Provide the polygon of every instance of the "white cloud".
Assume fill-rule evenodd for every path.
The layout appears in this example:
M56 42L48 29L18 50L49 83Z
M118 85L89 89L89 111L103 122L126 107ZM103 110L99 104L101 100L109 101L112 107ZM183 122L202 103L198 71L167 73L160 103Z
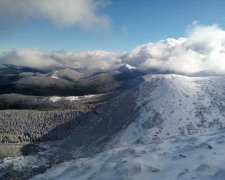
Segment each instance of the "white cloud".
M17 50L8 52L3 52L0 56L0 63L3 64L12 64L21 66L25 66L41 68L55 66L60 66L61 64L54 59L49 56L49 53L35 49L25 49L21 50Z
M141 45L125 55L122 60L137 66L141 68L148 69L148 68L161 70L166 71L172 71L180 73L194 73L204 71L210 71L220 73L225 71L225 31L220 28L216 25L208 26L197 25L193 25L191 29L190 28L186 38L173 39L173 38L143 45Z
M114 67L119 63L122 61L119 59L117 54L111 52L103 51L91 51L89 52L80 53L68 52L56 52L51 54L52 58L55 59L63 65L61 66L76 67L85 67L91 69L109 69Z
M102 51L93 51L82 53L68 52L64 51L54 52L47 52L36 49L19 49L14 51L1 53L0 56L0 64L13 64L23 66L35 67L40 68L48 68L58 66L72 67L77 68L102 69L109 69L115 67L121 61L117 56L116 54L110 52Z
M152 69L160 71L170 71L180 73L195 73L203 71L209 71L217 73L225 73L225 31L216 25L209 26L193 25L191 29L189 29L187 36L183 38L174 39L172 38L142 45L137 47L130 52L121 54L103 51L96 51L80 53L68 52L64 51L58 52L46 52L39 50L17 50L10 52L0 54L0 63L10 63L20 65L36 67L66 66L73 67L86 67L92 69L109 69L114 68L123 63L128 63L141 69Z
M99 27L100 26L105 28L109 27L109 22L108 18L104 15L98 13L98 10L102 8L107 4L107 0L0 0L0 19L17 21L22 21L27 20L31 18L43 18L52 22L57 25L64 27L69 26L79 25L83 27L88 28L95 26Z

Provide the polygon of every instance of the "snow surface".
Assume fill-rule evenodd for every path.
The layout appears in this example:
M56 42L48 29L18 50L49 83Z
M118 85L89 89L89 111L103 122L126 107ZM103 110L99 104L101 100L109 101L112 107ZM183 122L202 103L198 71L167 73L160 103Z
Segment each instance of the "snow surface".
M7 173L8 169L11 169L20 172L24 171L25 169L36 168L40 167L47 166L48 162L46 158L42 156L38 155L34 156L30 155L30 156L10 157L4 158L4 159L0 161L0 180L4 174Z
M124 130L115 136L114 140L109 143L107 150L92 157L81 158L54 166L45 173L34 177L35 180L44 179L73 179L84 180L88 179L95 180L113 179L156 180L176 180L190 179L215 180L224 180L225 174L225 160L224 156L225 148L225 100L225 88L223 76L202 77L189 77L177 75L146 75L144 83L139 86L135 93L137 93L137 105L139 108L139 117Z
M187 180L191 179L196 180L225 180L225 174L225 89L224 76L196 77L190 77L178 75L148 75L144 77L145 82L135 88L130 90L136 99L136 104L138 111L138 117L126 128L114 136L113 140L108 143L104 151L93 156L80 158L56 165L49 169L43 174L38 175L32 178L34 180L51 179L68 180L72 179L81 180L115 180L119 179L140 180ZM44 158L39 161L31 156L26 157L10 158L5 158L0 165L0 169L11 167L18 169L28 168L31 166L42 166L45 162ZM60 97L56 96L47 99L54 102L63 100L74 101L95 96L96 95Z
M225 129L217 133L185 136L165 139L162 141L143 144L134 144L127 146L112 149L101 153L93 157L87 158L79 158L79 159L57 165L50 169L46 173L34 177L33 180L51 179L58 180L62 179L67 180L71 179L82 180L90 179L91 180L115 180L119 179L142 180L182 180L186 179L203 180L224 180L225 174L225 160L224 156L225 148Z
M124 68L125 67L130 70L135 69L137 68L135 67L134 67L128 64L124 64Z
M56 71L52 74L51 78L55 79L59 79L59 74L58 76L59 72L60 71Z
M50 100L48 101L56 102L65 100L68 101L76 101L84 99L91 98L96 96L98 95L87 95L83 96L64 96L66 97L58 96L54 96L47 98Z
M139 117L124 130L115 136L113 140L108 145L108 150L91 157L77 159L57 165L50 169L45 173L34 177L33 180L48 179L106 180L114 179L153 180L182 180L186 179L211 180L225 180L225 119L225 91L224 76L200 77L189 77L177 75L146 75L144 83L139 86L134 92L137 96L137 106L139 110Z
M124 64L117 69L118 70L121 72L130 72L136 69L136 67L134 67L128 64Z
M205 132L212 132L220 128L225 127L225 101L225 85L223 82L224 77L190 77L175 75L153 75L145 77L145 83L141 85L136 93L138 94L137 105L139 108L139 116L122 134L120 140L122 144L130 144L138 140L146 141L150 141L156 137L161 138L165 138L180 135L199 134Z

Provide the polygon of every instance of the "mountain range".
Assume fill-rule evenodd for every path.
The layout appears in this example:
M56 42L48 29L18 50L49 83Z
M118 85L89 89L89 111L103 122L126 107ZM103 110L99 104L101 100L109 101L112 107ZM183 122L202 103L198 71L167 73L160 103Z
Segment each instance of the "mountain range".
M0 108L0 129L1 141L5 143L30 143L22 146L16 157L4 156L0 162L0 177L7 179L22 179L30 178L35 180L50 179L89 179L93 180L114 179L169 179L173 180L196 179L222 179L225 175L224 163L225 111L225 92L224 75L210 75L206 74L182 75L166 73L162 74L148 73L141 71L134 67L125 64L113 70L89 73L77 69L65 68L41 71L8 65L1 66L1 77L7 77L7 82L2 79L1 83Z
M98 72L90 74L87 70L85 73L82 69L62 68L55 70L50 69L42 70L31 68L12 65L4 65L0 67L0 94L9 93L17 93L27 95L43 96L58 95L78 95L95 94L116 91L114 90L127 88L124 85L128 80L138 78L145 73L130 67L133 67L125 64L116 69L111 70L103 72Z

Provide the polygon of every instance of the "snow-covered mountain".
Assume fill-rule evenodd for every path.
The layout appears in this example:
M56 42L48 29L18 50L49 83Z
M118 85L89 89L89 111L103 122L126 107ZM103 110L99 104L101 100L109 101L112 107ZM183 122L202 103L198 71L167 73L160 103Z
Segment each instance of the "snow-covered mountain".
M221 128L225 126L225 101L225 85L223 82L224 77L219 76L209 77L188 77L177 75L149 75L145 77L145 82L141 85L138 88L135 92L137 95L137 105L139 108L139 116L136 121L131 124L124 132L122 138L126 142L131 143L138 138L144 139L148 141L154 137L164 138L171 137L178 135L188 135L205 132L211 132L216 129Z
M225 175L224 159L223 150L224 152L225 122L225 89L224 76L192 77L177 75L147 75L143 77L144 82L138 86L126 91L110 103L117 103L121 108L127 104L124 103L132 100L134 107L130 108L119 117L125 119L130 119L135 118L129 123L125 121L118 134L113 134L111 139L105 146L104 151L93 156L88 156L84 158L80 158L54 166L45 173L34 177L33 179L90 179L94 180L107 179L154 179L152 180L165 179L172 180L177 179L181 180L186 179L224 179ZM116 116L114 121L124 121ZM113 108L111 115L118 113ZM111 120L109 120L109 124L105 128L110 128ZM101 114L101 108L98 114Z
M120 71L113 69L102 71L97 72L93 72L88 70L76 69L65 67L60 67L53 69L45 69L45 71L38 69L31 68L27 67L23 67L12 65L5 65L0 68L0 94L17 93L27 95L54 96L75 96L91 94L105 93L123 89L127 89L133 83L127 82L132 79L137 82L135 79L139 77L140 79L144 72L137 71L134 67L127 65L122 66Z
M121 66L117 69L119 72L131 72L137 69L137 68L132 66L128 64L125 64Z

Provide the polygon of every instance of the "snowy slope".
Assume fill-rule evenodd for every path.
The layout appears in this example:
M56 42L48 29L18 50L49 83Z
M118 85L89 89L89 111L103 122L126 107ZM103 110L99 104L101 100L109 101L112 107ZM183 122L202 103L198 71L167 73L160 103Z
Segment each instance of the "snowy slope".
M139 107L139 118L134 122L122 133L121 142L129 144L138 139L144 139L145 142L155 138L171 137L171 136L192 134L204 132L209 132L225 126L225 111L224 113L225 105L225 85L223 82L223 77L218 76L212 77L188 77L176 75L155 75L151 76L146 76L145 79L146 79L145 83L140 86L136 92L138 96L137 103Z
M131 89L129 93L134 95L127 98L135 98L136 102L137 118L125 129L116 134L113 139L109 143L105 151L98 154L92 157L81 158L55 166L43 174L35 177L32 179L77 179L81 180L88 179L94 180L113 179L144 179L158 180L162 179L173 180L177 179L181 180L186 179L224 179L225 175L224 141L225 133L224 126L225 128L225 89L224 76L198 77L191 77L176 75L148 75L144 77L144 83L135 88Z
M224 130L214 134L205 134L200 136L192 135L186 137L170 138L158 143L138 144L117 148L103 152L91 158L80 158L76 160L57 165L50 169L43 175L39 175L33 178L35 180L49 179L60 180L62 179L67 180L73 179L84 180L88 179L93 180L117 180L121 179L138 180L187 180L191 179L198 180L224 180L225 174L225 160L224 156L225 146L225 132Z

